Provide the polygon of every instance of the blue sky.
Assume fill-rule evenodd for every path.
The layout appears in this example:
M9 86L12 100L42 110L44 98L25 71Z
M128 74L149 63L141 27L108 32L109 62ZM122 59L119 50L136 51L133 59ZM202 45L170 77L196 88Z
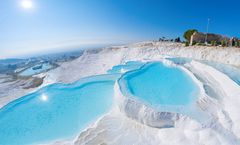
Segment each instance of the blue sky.
M230 0L226 1L220 0L168 0L31 0L34 6L30 9L25 9L21 6L22 0L0 0L0 58L13 57L26 54L44 52L56 51L64 49L78 48L88 46L93 46L103 44L109 44L126 43L144 40L157 39L162 36L174 38L181 35L185 30L191 28L195 28L201 31L206 31L207 18L211 19L209 32L218 33L229 36L236 36L240 37L240 8L239 10L240 1L236 0Z

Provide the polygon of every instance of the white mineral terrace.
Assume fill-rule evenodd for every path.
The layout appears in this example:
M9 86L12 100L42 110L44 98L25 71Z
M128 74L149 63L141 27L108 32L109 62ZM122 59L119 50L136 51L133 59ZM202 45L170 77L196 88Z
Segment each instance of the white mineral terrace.
M177 117L171 122L174 127L166 128L151 127L149 125L130 117L128 110L123 111L119 104L123 99L118 89L117 85L115 85L115 96L116 102L111 111L100 118L94 123L90 125L73 140L58 140L49 144L66 144L89 145L130 145L134 144L141 145L187 145L235 145L240 144L240 115L239 111L240 101L240 86L230 77L212 66L208 65L199 60L213 61L230 65L240 69L240 49L236 48L207 47L199 46L185 47L178 43L160 42L152 42L148 41L124 46L117 46L95 50L89 50L84 52L84 54L74 61L64 63L55 69L40 75L46 76L43 84L40 88L49 84L61 82L64 83L71 83L84 77L101 74L105 74L110 69L114 66L130 61L156 61L171 57L182 57L194 59L186 62L182 62L182 67L196 79L202 86L205 91L197 103L198 107L204 112L211 116L209 120L205 122L199 122L188 116L180 114L176 114ZM0 97L0 107L20 97L38 89L25 90L15 87L10 90L11 83L4 86L0 86L0 92L4 92ZM146 108L139 111L137 115L142 117L152 109ZM167 115L163 113L162 116Z

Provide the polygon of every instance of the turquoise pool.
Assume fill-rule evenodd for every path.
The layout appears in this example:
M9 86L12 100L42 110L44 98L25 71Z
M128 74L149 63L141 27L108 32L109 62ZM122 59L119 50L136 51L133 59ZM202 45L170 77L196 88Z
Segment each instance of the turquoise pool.
M65 84L56 84L48 86L36 92L23 97L7 105L0 110L0 145L11 145L43 143L60 139L72 139L88 125L107 112L111 109L113 102L113 88L115 80L120 76L116 75L105 75L103 76L97 76L90 78L83 79L73 84L63 85Z
M201 62L206 64L225 74L236 83L239 85L240 85L240 69L230 65L220 63L208 61L201 61Z
M125 64L114 66L112 69L108 70L108 73L112 74L115 73L121 73L137 69L141 67L144 63L139 61L128 61L130 62L126 62Z
M140 69L129 72L123 75L119 81L120 87L122 92L124 96L131 97L139 99L152 106L155 107L163 105L164 106L182 106L191 105L197 98L199 94L199 88L190 76L180 68L176 67L167 66L160 62L152 62L154 63L149 63L144 66Z
M18 75L23 76L30 76L41 73L50 69L54 67L50 64L48 63L43 63L41 68L39 69L34 69L36 70L32 69L37 66L38 66L38 65L31 67L25 70Z
M196 100L199 92L199 88L189 75L181 69L164 65L162 62L152 62L148 63L138 62L127 62L127 63L113 67L106 75L94 76L82 79L72 84L55 84L47 86L31 94L27 95L8 104L0 109L0 145L12 145L46 143L58 140L73 139L84 129L89 125L94 122L102 116L110 111L114 103L114 86L117 79L123 95L139 100L154 107L163 106L191 106ZM173 111L180 112L173 109L165 110L166 111Z
M234 66L230 65L217 62L202 60L194 60L212 67L217 70L225 74L231 79L239 85L240 85L240 69ZM173 58L166 58L166 59L171 61L175 63L175 64L184 65L185 63L189 63L193 60L189 58L175 57Z

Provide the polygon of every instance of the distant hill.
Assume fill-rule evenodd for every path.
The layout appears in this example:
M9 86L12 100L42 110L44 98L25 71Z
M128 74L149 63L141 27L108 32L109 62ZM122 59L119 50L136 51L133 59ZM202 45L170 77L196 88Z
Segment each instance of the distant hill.
M11 58L7 59L0 59L0 64L5 65L12 64L21 63L26 61L26 59L20 59L14 58Z
M28 59L20 59L14 58L11 58L7 59L0 59L0 74L3 73L1 74L7 73L11 73L17 68L20 66L24 65L27 60Z

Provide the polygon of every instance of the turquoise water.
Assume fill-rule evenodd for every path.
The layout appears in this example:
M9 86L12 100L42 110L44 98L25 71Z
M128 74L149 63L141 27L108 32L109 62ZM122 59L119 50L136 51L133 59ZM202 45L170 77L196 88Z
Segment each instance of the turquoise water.
M0 145L18 145L27 144L46 143L57 140L72 139L77 136L80 132L97 119L111 110L114 100L114 85L117 79L120 85L122 93L126 96L133 97L153 106L165 105L176 106L187 106L192 104L197 99L199 88L187 74L182 70L176 67L169 67L160 62L154 62L145 64L141 62L128 62L124 64L116 66L109 70L107 75L103 75L86 78L72 84L55 84L47 86L38 91L23 97L12 102L0 109ZM188 115L199 114L195 112L190 112ZM123 68L128 73L121 73Z
M201 61L201 62L206 64L225 74L236 83L239 85L240 85L240 69L230 65L220 63L208 61Z
M38 74L47 70L51 69L53 66L52 65L48 63L44 63L43 65L42 63L42 68L41 69L33 70L32 68L36 66L34 66L29 68L25 70L18 75L23 76L29 76L33 75Z
M193 81L191 77L187 75L184 71L176 67L172 67L166 66L160 62L155 62L144 65L145 66L138 70L126 73L119 81L123 93L127 96L137 97L139 99L153 106L165 105L168 106L183 106L190 105L196 100L199 93L199 89L195 82Z
M175 64L182 65L187 64L185 63L189 63L193 60L191 58L177 57L171 58L173 57L169 58L166 58L166 59L171 61L175 63Z
M231 79L239 85L240 85L240 69L236 67L230 65L217 62L202 60L194 60L212 67L217 70L225 74ZM189 63L193 60L189 58L175 57L177 58L166 58L169 60L175 63L176 64L183 65L187 63Z
M88 125L99 117L106 113L111 109L113 101L113 88L115 80L120 76L117 75L110 75L106 76L98 76L81 80L76 83L67 85L61 84L56 84L48 86L32 94L23 97L7 105L0 110L0 145L17 145L49 142L60 139L73 139L82 130Z
M109 71L107 72L112 74L115 73L122 73L123 70L125 72L137 69L141 67L144 63L143 63L139 61L128 61L130 62L126 62L125 64L114 66L111 70L107 70Z

